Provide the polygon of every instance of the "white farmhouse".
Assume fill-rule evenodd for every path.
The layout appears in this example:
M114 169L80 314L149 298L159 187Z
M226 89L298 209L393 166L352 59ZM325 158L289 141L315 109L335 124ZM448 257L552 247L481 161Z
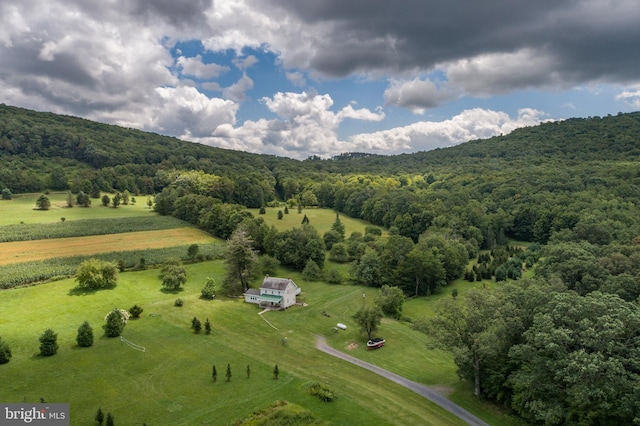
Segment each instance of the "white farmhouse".
M291 278L279 278L266 275L259 289L250 288L244 294L245 298L245 302L257 304L263 308L271 308L284 310L296 303L296 296L300 294L301 290Z

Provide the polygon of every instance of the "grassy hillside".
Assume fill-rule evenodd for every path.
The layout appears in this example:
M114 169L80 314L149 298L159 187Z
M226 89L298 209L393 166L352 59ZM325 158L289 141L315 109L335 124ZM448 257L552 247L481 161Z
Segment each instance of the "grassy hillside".
M223 271L221 262L210 262L189 266L189 280L184 291L178 294L161 293L157 271L124 273L116 289L72 296L73 281L66 280L34 287L4 291L0 300L0 321L3 339L11 345L14 357L9 364L0 366L4 383L0 390L0 400L10 402L46 400L71 403L72 424L90 423L98 407L113 414L118 424L228 424L278 400L288 400L309 409L320 418L333 424L358 425L373 424L462 424L458 420L422 398L370 373L329 357L314 348L314 334L325 334L332 345L422 383L437 385L493 424L510 424L508 420L487 406L476 404L455 378L455 368L447 354L427 349L427 337L396 321L385 321L381 329L389 344L379 351L368 352L351 316L362 302L362 288L303 282L296 273L291 276L303 287L302 297L309 306L265 314L274 329L258 315L258 308L236 299L201 300L197 297L206 277L213 277L219 282ZM135 350L115 339L102 338L101 326L106 313L114 307L128 308L134 304L142 305L144 311L140 320L130 320L123 334L127 339L146 348L145 354ZM38 356L38 336L49 326L59 334L60 352L49 359ZM319 381L334 391L339 398L331 403L323 403L306 393L303 386L310 381ZM91 323L97 340L92 348L78 348L75 344L76 330L85 319ZM213 328L211 335L196 335L188 328L194 315L203 320L209 317ZM333 328L338 321L348 324L347 332L334 333ZM227 363L232 367L232 380L226 383L225 374ZM211 371L214 364L218 372L217 384L212 382ZM185 301L182 308L172 306L177 296ZM277 364L281 373L277 381L273 379L273 368ZM368 301L373 299L374 290L364 289ZM250 378L245 377L247 364L252 372Z

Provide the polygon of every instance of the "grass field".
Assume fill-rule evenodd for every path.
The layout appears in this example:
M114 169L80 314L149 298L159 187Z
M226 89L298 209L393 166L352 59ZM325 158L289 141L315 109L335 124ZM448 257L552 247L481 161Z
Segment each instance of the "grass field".
M179 245L209 243L217 240L208 234L195 228L179 228L162 230L135 232L59 239L47 239L41 240L0 243L0 265L29 261L41 260L59 257L68 257L82 255L89 255L117 251L161 248Z
M297 213L297 208L293 208L289 209L289 214L284 214L282 220L277 220L277 212L285 208L275 208L267 207L263 215L259 215L259 209L248 209L254 216L264 219L269 226L274 225L277 230L281 232L288 229L301 226L302 219L305 215L309 218L309 223L322 235L331 228L331 225L335 222L336 216L335 211L327 209L313 208L303 209L301 213ZM351 218L341 214L340 219L345 226L347 239L353 232L359 232L364 234L366 226L371 226L371 224L363 220ZM386 230L380 228L384 235L386 235Z
M92 199L92 206L88 208L78 207L68 208L66 203L67 197L67 192L47 194L51 202L50 210L37 210L35 203L40 194L23 194L13 195L12 200L0 200L0 226L23 223L29 224L34 223L49 223L61 221L62 216L67 220L95 218L109 218L127 216L148 216L153 212L146 204L147 196L137 197L137 204L121 205L117 208L103 207L99 199Z
M199 291L208 276L221 281L224 265L217 261L188 266L189 280L184 291L178 294L162 293L157 270L124 273L116 289L80 295L69 293L75 284L71 279L31 287L2 291L0 301L0 328L2 337L11 346L14 356L10 363L0 366L3 385L0 389L0 402L38 401L41 397L50 402L71 402L72 424L90 424L98 406L114 415L117 424L229 424L281 398L310 409L321 418L334 424L362 425L367 424L461 424L458 420L415 394L368 372L332 358L314 348L315 334L326 335L330 344L351 354L420 382L432 385L455 397L456 401L494 424L512 424L488 405L476 403L467 386L459 384L450 355L427 349L428 338L405 324L385 319L380 331L389 343L380 351L365 351L365 339L357 330L350 316L361 306L363 290L367 304L375 297L375 289L302 282L298 274L282 271L300 283L307 307L295 307L285 312L271 312L264 315L277 329L271 327L257 315L258 309L237 299L199 300ZM144 354L121 344L119 340L101 337L103 318L113 307L130 308L135 303L145 308L140 320L131 320L124 333L126 338L147 348ZM57 355L46 359L38 356L38 336L49 326L59 333L60 350ZM331 403L323 403L305 393L302 386L309 381L319 381L334 391L339 398ZM97 341L91 349L75 347L76 330L85 319L93 326ZM203 320L209 318L213 327L212 335L194 335L188 327L194 315ZM224 375L228 363L232 366L233 379L227 383ZM338 321L347 324L347 330L336 333L333 328ZM218 368L218 383L213 383L211 377L212 364ZM273 381L272 370L277 363L281 372L279 379ZM185 301L182 308L172 306L177 296ZM246 377L246 365L251 367L251 378Z

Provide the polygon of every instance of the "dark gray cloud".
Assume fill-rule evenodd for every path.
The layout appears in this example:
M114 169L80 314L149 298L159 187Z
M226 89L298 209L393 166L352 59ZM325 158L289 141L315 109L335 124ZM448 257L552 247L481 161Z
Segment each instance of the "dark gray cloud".
M511 53L527 49L534 53L541 51L554 58L556 68L548 71L559 73L568 80L589 80L628 81L637 79L640 74L640 55L634 54L640 40L640 3L634 0L621 0L616 2L576 0L486 0L480 1L424 0L364 0L345 2L341 0L316 0L312 2L301 2L297 0L268 0L270 4L295 15L309 25L323 25L333 27L323 39L316 42L316 50L309 62L315 70L328 76L338 77L365 71L399 71L428 70L439 64L486 54Z
M213 0L136 0L129 2L123 2L124 6L129 8L131 14L142 16L146 18L159 18L177 28L186 28L195 24L201 25L206 22L205 13L213 4Z

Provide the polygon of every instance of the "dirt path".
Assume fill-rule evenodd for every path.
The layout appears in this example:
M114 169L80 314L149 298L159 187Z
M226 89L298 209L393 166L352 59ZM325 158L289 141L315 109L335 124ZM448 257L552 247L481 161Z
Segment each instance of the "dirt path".
M470 425L489 426L488 424L451 401L424 385L414 382L396 374L354 357L339 351L327 345L325 337L317 336L316 341L316 348L328 354L364 368L388 379L417 393L458 417Z

